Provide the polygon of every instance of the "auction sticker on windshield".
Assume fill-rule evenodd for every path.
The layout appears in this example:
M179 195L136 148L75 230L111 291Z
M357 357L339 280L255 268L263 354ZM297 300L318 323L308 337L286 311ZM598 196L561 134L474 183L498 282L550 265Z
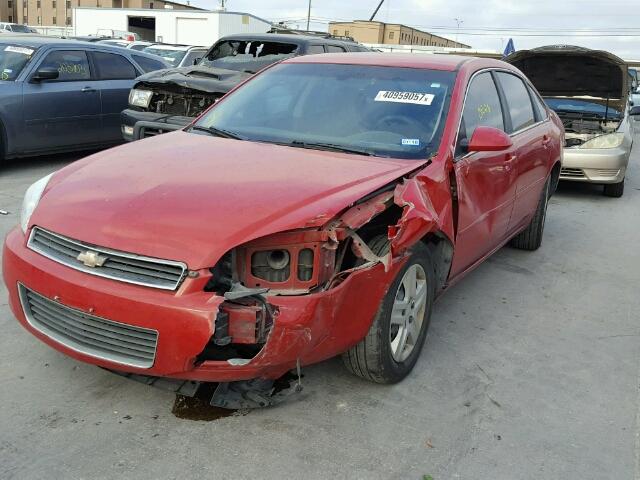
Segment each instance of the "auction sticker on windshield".
M386 102L405 103L430 106L435 97L433 94L411 92L393 91L379 91L374 100L381 102Z
M26 55L30 55L35 51L32 49L23 47L13 46L8 46L6 47L5 47L4 51L16 53L20 53Z

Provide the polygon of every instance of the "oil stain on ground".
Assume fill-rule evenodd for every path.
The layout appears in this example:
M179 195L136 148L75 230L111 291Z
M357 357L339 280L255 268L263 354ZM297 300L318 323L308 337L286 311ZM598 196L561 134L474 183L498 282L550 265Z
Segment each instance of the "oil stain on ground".
M246 415L249 411L228 409L212 406L209 402L215 388L215 384L210 385L203 385L193 397L190 397L177 394L172 410L172 414L178 418L197 421L211 421L226 417Z

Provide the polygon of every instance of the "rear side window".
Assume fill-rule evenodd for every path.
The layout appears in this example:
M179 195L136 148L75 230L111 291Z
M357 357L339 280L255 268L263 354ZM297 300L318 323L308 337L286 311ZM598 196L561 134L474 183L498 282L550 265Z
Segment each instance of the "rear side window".
M166 65L159 61L146 57L139 55L132 55L132 57L144 72L149 72L162 69L167 68Z
M497 76L502 87L508 105L512 126L512 131L517 131L527 127L535 123L535 117L533 107L529 93L527 88L522 80L516 76L508 73L498 72Z
M468 89L465 102L459 140L465 139L469 141L473 133L478 126L487 126L505 130L502 110L499 96L493 78L489 72L485 72L474 77Z
M307 53L310 54L318 54L325 53L325 51L324 46L320 45L309 45L307 49Z
M134 66L123 56L115 54L100 52L92 52L93 57L97 72L96 75L99 80L135 79L138 75L138 74Z
M342 47L334 45L326 45L326 49L328 53L344 53L345 51L346 50Z
M59 74L57 81L65 81L88 80L91 76L87 55L85 51L77 50L60 50L50 52L39 66L39 68L54 68L58 70Z

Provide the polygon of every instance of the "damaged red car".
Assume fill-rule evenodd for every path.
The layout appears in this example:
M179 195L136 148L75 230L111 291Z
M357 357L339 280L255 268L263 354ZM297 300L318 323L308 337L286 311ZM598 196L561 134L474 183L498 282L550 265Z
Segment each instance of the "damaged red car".
M43 342L72 357L150 383L161 384L185 394L193 394L200 382L216 382L211 404L228 407L270 406L299 388L301 367L339 355L352 373L374 382L393 383L405 377L416 363L428 330L433 301L505 243L532 251L541 245L548 200L559 178L563 126L518 69L499 61L455 56L360 53L298 57L269 67L223 98L185 130L111 149L80 160L35 183L26 193L20 225L9 234L4 245L3 272L13 312L23 326Z

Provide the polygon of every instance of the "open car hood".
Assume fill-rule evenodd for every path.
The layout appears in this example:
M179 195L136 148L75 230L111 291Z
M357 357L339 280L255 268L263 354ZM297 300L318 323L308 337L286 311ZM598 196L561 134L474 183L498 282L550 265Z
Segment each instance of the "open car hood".
M583 96L624 100L628 93L628 82L627 65L622 59L608 52L580 47L563 45L554 45L516 52L507 57L505 61L515 66L525 74L541 94L546 97L563 96Z
M188 89L209 93L226 93L246 79L252 76L252 74L238 71L200 66L188 66L177 68L167 69L150 72L139 77L136 86L145 85L153 87L155 85L172 85Z

